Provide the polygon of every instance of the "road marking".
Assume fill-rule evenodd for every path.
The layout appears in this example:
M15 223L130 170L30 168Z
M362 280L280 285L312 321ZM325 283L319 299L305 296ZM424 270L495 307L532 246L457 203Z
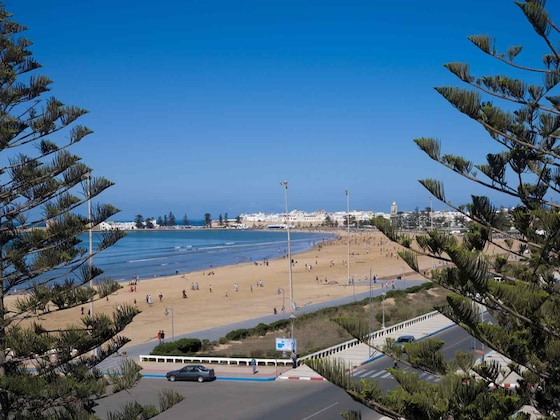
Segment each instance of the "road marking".
M381 370L377 371L373 371L368 374L359 375L365 377L371 378L384 379L392 377L391 373L390 373L385 370ZM418 375L419 379L432 382L440 382L442 379L430 373L426 372L419 372ZM405 369L405 371L412 372L416 371L412 369Z
M387 375L391 375L386 371L382 370L381 371L373 372L372 374L368 375L368 377L373 378L380 377L378 376L385 375L382 377L387 377Z
M328 406L321 410L316 412L309 416L302 419L302 420L306 420L316 416L337 405L339 403L337 402L335 403L334 403L329 406Z

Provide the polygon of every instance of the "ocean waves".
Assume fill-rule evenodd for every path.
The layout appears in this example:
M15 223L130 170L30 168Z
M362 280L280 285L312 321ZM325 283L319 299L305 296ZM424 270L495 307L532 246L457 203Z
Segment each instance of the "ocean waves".
M190 272L253 261L280 258L287 254L287 237L285 232L220 230L202 230L158 231L133 231L112 247L94 256L94 265L105 271L103 275L121 281L125 281L135 278L150 278ZM333 238L336 235L320 233L291 232L291 250L292 254L308 250L321 241ZM86 235L83 241L87 243Z

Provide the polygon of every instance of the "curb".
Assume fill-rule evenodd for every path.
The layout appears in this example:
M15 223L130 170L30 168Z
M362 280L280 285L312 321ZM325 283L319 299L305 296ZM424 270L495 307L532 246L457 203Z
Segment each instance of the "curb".
M217 375L216 380L231 381L238 381L259 382L268 382L276 380L276 377L261 378L243 377L222 377L218 376Z
M314 377L294 376L282 376L282 375L278 377L278 379L297 380L301 380L320 381L326 381L326 379L322 377Z
M238 381L261 382L266 382L273 381L277 379L276 377L257 378L251 377L236 377L220 376L216 376L215 380L226 381ZM142 373L142 376L148 378L154 378L167 379L165 374L146 373L146 374Z

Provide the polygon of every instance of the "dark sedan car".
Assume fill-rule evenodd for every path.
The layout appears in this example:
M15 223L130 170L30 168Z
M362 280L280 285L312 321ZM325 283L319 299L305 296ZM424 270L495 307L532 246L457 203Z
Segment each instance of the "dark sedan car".
M401 346L402 346L403 350L403 353L407 353L406 345L410 343L414 343L416 341L414 336L410 335L404 335L399 337L398 337L395 342L396 345Z
M395 342L395 343L400 345L403 344L407 343L411 343L415 342L415 337L411 335L404 335L399 337L398 337Z
M200 382L209 381L216 379L214 369L209 369L204 366L200 365L187 365L178 370L167 372L166 376L167 380L172 382L181 380L190 381L196 381Z

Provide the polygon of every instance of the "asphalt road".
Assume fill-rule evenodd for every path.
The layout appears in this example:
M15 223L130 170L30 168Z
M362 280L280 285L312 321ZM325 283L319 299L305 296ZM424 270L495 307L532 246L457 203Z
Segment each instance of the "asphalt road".
M341 420L341 413L351 410L360 411L364 420L379 420L382 416L351 399L346 393L334 385L326 381L279 380L262 383L230 381L217 381L199 384L195 382L168 382L164 379L144 378L138 386L130 390L130 394L123 392L102 400L96 410L98 416L105 419L108 410L115 411L128 401L136 400L143 404L153 404L158 406L158 392L164 388L172 389L186 397L183 401L155 418L159 420L184 419L247 420L259 419L276 420L336 420Z
M438 338L444 341L445 344L442 350L447 361L455 358L455 351L460 350L466 352L470 352L481 349L481 344L458 326L455 326L433 336L434 338ZM355 379L366 378L373 379L379 381L380 387L386 391L395 388L397 384L387 369L393 366L393 362L391 358L384 356L354 370L353 375ZM401 364L401 368L408 371L417 371L421 380L433 382L439 382L439 378L426 372Z

